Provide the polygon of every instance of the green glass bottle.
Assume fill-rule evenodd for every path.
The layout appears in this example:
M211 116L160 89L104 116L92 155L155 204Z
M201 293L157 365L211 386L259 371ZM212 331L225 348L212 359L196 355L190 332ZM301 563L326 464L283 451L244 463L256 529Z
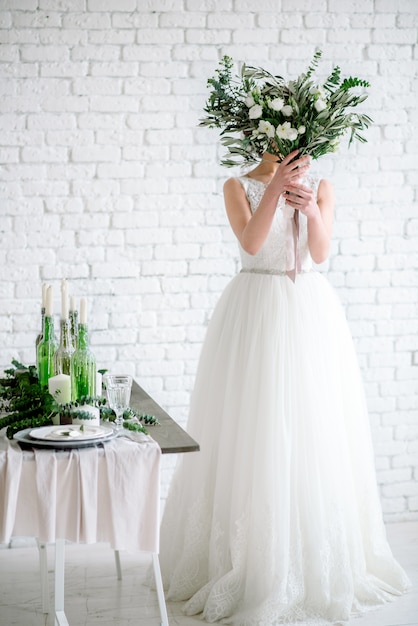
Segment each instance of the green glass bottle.
M78 327L78 331L77 348L71 357L71 378L72 400L77 401L83 396L95 397L96 393L96 360L89 347L89 337L87 324L81 322Z
M36 360L36 364L37 370L39 370L38 355L38 347L42 340L44 335L45 312L45 308L46 307L42 306L41 311L41 330L39 334L37 335L36 340L35 348Z
M54 355L54 367L55 375L62 374L71 375L71 357L74 352L74 348L72 344L70 330L70 323L68 319L60 319L60 341L59 346Z
M69 312L70 324L70 330L71 342L74 349L74 351L77 347L78 325L78 312L75 308L71 308Z
M47 387L49 378L55 375L54 366L54 356L56 349L56 343L54 333L54 320L52 315L47 315L46 313L44 320L44 332L43 337L38 346L37 353L38 376L41 387Z
M46 301L47 288L47 284L43 283L42 286L42 294L41 317L41 329L39 333L36 338L35 349L35 358L37 370L38 370L38 356L37 358L38 347L43 338L44 334L44 325Z

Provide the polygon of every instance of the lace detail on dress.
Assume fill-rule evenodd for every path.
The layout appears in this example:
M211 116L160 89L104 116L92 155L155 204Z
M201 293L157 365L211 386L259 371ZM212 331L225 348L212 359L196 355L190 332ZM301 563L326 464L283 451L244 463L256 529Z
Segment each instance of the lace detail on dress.
M203 613L203 617L207 622L212 623L232 614L239 606L239 602L242 596L245 564L245 547L248 528L248 514L243 514L240 519L235 522L231 536L227 537L219 520L215 522L211 537L210 552L207 560L213 564L213 575L207 584L198 591L185 605L184 612L188 615ZM207 548L202 544L201 549L204 553Z
M281 196L278 203L278 207L269 233L262 247L256 255L249 255L238 243L243 269L274 270L286 273L286 232L288 220L293 218L294 209L285 204L285 199ZM263 196L267 185L255 179L244 176L238 178L246 193L252 212L256 210ZM309 251L308 242L307 217L300 213L299 220L299 246L302 271L309 271L312 267L312 261ZM320 181L310 176L303 178L303 183L316 190Z
M202 493L189 510L184 531L186 539L181 557L174 566L174 570L169 579L168 599L185 600L191 597L196 591L204 586L207 581L207 573L208 569L207 552L202 548L209 544L211 511L208 498ZM174 525L175 521L167 520L167 524ZM163 577L167 579L167 574Z

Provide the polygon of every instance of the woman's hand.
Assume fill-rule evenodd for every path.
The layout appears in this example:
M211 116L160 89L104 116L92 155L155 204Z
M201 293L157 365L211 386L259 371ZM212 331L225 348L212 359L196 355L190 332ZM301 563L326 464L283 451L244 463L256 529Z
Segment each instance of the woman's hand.
M308 187L299 183L286 184L284 197L287 204L298 210L302 213L307 216L308 220L318 218L320 215L320 209L317 203L314 191Z
M281 194L285 191L286 186L296 184L299 178L303 177L307 172L310 166L311 160L309 156L304 156L297 159L293 160L299 154L299 150L295 150L288 155L287 155L279 165L269 185L278 186Z
M267 237L277 208L280 196L284 193L286 185L297 184L298 178L305 174L310 164L310 157L302 157L296 160L292 161L300 152L296 149L286 157L281 163L277 165L273 176L266 188L263 196L257 209L252 213L244 190L240 182L235 178L229 179L224 186L224 192L225 204L230 224L242 247L247 253L252 255L257 254Z
M286 186L285 195L286 203L307 216L308 222L308 243L311 256L316 263L321 263L326 260L329 253L330 240L331 236L333 217L334 198L332 185L326 180L321 180L319 184L317 198L314 191L304 185L297 183Z

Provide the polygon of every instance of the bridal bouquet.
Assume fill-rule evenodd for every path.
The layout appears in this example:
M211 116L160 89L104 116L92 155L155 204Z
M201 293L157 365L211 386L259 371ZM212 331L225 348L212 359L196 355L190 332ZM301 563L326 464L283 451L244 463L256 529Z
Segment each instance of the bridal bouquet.
M204 109L206 116L200 120L200 125L221 129L221 142L228 150L230 158L223 159L221 164L229 167L258 160L265 151L274 154L281 160L295 149L316 159L322 155L337 151L341 137L350 131L350 145L353 140L367 141L360 133L372 123L371 118L364 114L355 113L350 110L363 102L368 96L357 89L371 86L367 81L355 77L341 78L341 70L337 65L323 84L318 85L312 78L322 53L317 50L307 71L294 80L286 82L282 77L273 75L263 69L243 65L240 76L232 76L233 60L225 55L220 63L220 69L216 70L217 76L209 79L208 84L212 89Z

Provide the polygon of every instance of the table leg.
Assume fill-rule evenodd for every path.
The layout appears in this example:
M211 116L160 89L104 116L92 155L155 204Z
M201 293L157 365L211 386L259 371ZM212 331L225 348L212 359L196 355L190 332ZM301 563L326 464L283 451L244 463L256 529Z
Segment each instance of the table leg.
M65 613L62 611L56 611L55 616L55 625L53 626L69 626Z
M55 548L55 626L69 626L64 610L64 576L65 554L65 539L56 539Z
M117 575L117 580L122 580L122 575L120 559L120 554L118 550L115 550L114 553L116 567Z
M47 551L46 544L40 542L37 538L37 543L39 554L40 573L41 583L42 609L43 613L47 614L50 610L50 603L49 584L48 580L47 557Z
M161 626L169 626L164 593L162 580L160 567L158 553L152 553L153 565L156 587L161 619Z

